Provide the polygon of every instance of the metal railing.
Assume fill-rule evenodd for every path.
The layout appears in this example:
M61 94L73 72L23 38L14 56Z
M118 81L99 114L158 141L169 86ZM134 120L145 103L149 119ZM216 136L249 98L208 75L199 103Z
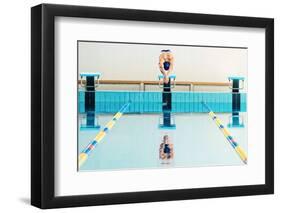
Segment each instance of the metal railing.
M159 81L153 81L129 80L99 80L99 84L104 85L139 85L139 89L140 91L144 91L146 90L146 86L153 85L157 86L158 84L159 86ZM194 88L197 86L216 86L220 87L220 86L224 87L228 87L232 84L229 82L204 82L186 81L176 81L176 85L183 86L187 86L189 91L194 91ZM85 84L85 80L78 80L78 84Z

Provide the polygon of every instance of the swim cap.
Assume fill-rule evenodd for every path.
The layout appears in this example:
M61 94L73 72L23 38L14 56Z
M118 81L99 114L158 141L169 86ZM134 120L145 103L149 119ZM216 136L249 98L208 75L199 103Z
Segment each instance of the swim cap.
M168 49L164 50L166 49L160 51L163 52L172 52Z

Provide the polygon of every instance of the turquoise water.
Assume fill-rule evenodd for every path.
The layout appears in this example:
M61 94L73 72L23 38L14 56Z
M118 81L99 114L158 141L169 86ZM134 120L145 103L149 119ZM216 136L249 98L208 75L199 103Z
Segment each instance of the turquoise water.
M163 130L158 127L160 114L125 114L117 121L115 125L91 153L88 159L79 171L92 171L113 170L136 169L163 168L176 167L194 167L217 166L244 165L236 153L207 113L177 113L175 116L176 129L172 130ZM164 164L159 158L159 147L165 134L169 135L170 139L174 146L174 159L168 164ZM246 113L240 113L244 116L245 124L245 128L230 128L229 130L238 144L247 152L247 118ZM89 142L93 140L99 130L86 130L84 131L79 131L78 150L80 153ZM99 114L99 123L103 128L114 114ZM230 113L216 113L226 127Z

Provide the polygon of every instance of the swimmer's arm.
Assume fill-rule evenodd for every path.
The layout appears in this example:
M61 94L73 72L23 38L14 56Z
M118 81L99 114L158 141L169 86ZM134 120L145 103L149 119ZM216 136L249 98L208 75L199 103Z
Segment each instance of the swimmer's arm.
M160 151L159 149L159 158L161 159L165 159L165 154L163 150Z
M167 83L169 82L169 78L168 75L169 77L169 72L164 71L163 63L159 63L159 67L160 71L164 77L163 80L166 84Z
M164 75L164 69L163 64L165 61L163 57L162 58L162 53L159 57L159 65L158 63L159 67L159 68L162 74Z
M165 154L163 148L163 144L164 143L160 144L159 153L159 158L161 159L165 159Z
M164 67L163 67L163 63L161 64L160 62L159 65L159 69L162 74L165 75Z
M170 148L170 157L173 158L174 156L174 147L171 143Z
M173 71L174 67L174 63L172 62L170 62L170 65L168 73L169 71L169 73Z

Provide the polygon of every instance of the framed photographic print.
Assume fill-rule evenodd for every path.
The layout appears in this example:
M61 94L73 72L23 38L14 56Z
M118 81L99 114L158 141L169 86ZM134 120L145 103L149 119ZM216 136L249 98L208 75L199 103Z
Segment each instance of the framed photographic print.
M31 108L32 112L31 121L32 134L31 141L31 204L40 208L51 208L175 200L249 195L272 194L274 189L274 20L269 18L244 17L142 10L120 9L94 7L42 4L31 8Z

